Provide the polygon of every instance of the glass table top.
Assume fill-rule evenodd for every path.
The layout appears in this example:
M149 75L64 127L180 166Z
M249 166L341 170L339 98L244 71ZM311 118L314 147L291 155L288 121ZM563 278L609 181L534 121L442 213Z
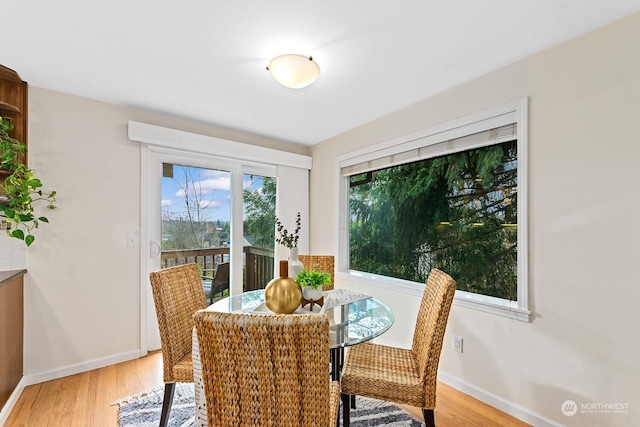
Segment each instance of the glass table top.
M382 334L392 326L394 319L393 311L384 303L374 298L371 297L328 309L324 312L330 319L330 348L337 348L350 346L370 340ZM264 290L256 290L221 299L209 306L207 310L222 312L271 313L264 304ZM320 314L321 309L316 305L312 311L307 307L299 307L293 315L312 312Z

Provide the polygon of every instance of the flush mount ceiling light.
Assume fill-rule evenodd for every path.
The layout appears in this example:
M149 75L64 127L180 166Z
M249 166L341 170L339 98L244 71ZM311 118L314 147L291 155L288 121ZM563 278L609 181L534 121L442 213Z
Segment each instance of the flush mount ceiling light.
M287 87L296 89L305 87L311 84L319 77L320 69L317 63L313 61L312 57L295 54L285 54L273 58L268 64L267 69L276 81Z

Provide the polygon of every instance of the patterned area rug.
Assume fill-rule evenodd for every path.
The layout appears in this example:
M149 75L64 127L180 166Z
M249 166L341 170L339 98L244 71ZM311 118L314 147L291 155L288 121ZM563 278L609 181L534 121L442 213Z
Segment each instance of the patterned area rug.
M423 425L404 411L392 404L372 399L357 397L355 410L351 410L351 426L356 427L390 426L395 427L411 427ZM155 427L159 422L164 389L158 388L147 392L136 395L114 402L119 405L119 427ZM168 427L195 427L194 389L193 384L185 383L177 383Z

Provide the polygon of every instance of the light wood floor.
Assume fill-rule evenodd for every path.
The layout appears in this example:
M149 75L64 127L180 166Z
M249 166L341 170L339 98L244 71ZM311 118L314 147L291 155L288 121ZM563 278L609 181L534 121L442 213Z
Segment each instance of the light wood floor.
M160 352L154 352L143 358L47 382L26 387L18 400L4 427L39 426L64 427L117 427L117 405L110 405L116 400L163 385L162 376L162 360ZM437 427L482 426L529 426L444 384L438 384L437 406L435 412L435 419ZM414 416L421 417L420 409L404 407Z

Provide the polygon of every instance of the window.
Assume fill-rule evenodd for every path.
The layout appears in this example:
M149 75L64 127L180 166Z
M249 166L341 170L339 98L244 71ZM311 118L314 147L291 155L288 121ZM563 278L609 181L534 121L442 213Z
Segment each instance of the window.
M451 274L457 281L456 303L528 321L526 286L526 217L523 213L526 143L524 116L526 105L525 101L485 113L483 117L474 116L393 143L340 161L341 171L344 178L345 214L343 220L349 236L341 241L349 274L393 286L403 283L424 284L431 268L439 268Z
M232 210L231 185L231 171L190 166L163 162L161 185L162 196L161 243L161 267L165 268L186 262L198 263L202 273L207 297L222 296L228 292L228 287L223 289L225 272L219 274L218 266L230 262L231 244L231 214ZM243 192L243 249L243 291L261 289L273 278L274 266L274 243L276 192L276 178L254 174L243 174ZM215 277L223 282L212 288L210 280ZM217 289L221 293L209 294ZM222 271L229 271L227 265Z
M230 194L230 171L203 168L169 163L162 163L161 189L162 193L161 244L161 251L179 251L228 246L230 239L230 219L231 215ZM217 254L215 265L228 260L228 250L226 254ZM213 269L213 263L207 264L198 259L201 269ZM167 258L168 263L162 268L174 265L178 258Z

